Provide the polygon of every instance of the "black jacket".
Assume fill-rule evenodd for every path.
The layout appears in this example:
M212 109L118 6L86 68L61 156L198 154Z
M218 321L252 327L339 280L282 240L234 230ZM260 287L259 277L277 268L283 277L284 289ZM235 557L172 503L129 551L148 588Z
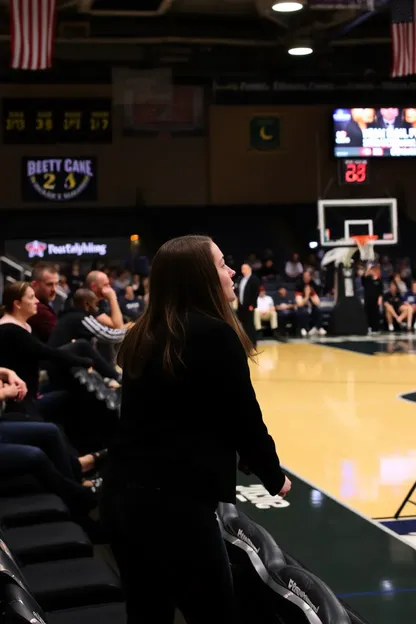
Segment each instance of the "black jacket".
M184 356L185 368L178 365L176 377L168 376L162 369L163 336L153 351L152 356L140 378L131 380L125 372L123 377L121 417L118 432L110 449L110 463L108 475L116 487L127 479L134 485L165 488L192 497L204 498L209 500L235 502L236 480L236 457L237 451L243 463L260 478L271 494L279 494L285 478L281 470L273 439L268 434L251 382L246 354L234 330L227 323L193 313L187 322L187 335Z
M120 343L123 339L125 335L125 329L111 329L98 322L94 316L82 310L76 309L70 309L60 317L56 326L52 332L49 339L48 344L53 347L59 347L69 343L73 340L81 339L85 339L89 341L94 338L101 342L116 344Z
M249 278L246 284L243 294L243 301L241 304L240 297L240 293L241 279L238 287L238 305L239 309L248 309L250 306L256 309L257 305L257 300L259 292L260 286L260 280L256 276L252 274Z

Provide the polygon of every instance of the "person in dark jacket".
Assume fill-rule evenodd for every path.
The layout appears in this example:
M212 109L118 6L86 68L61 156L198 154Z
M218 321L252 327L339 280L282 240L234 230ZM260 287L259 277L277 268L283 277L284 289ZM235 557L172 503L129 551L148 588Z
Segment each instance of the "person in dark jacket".
M252 344L235 317L230 304L235 300L232 270L226 266L222 252L209 237L185 236L167 242L159 250L153 260L148 307L124 339L119 356L123 372L121 416L118 431L109 450L108 472L104 481L101 517L118 564L125 593L128 624L146 622L173 623L175 606L182 611L187 624L230 624L235 621L235 605L229 564L215 513L220 501L235 503L237 452L241 468L258 476L272 495L286 495L292 485L281 469L274 442L265 426L251 381L247 357L251 357Z
M135 321L143 313L145 305L144 302L143 297L137 296L132 286L128 285L124 290L124 295L119 298L119 302L120 308L124 318L130 321Z
M362 278L362 282L364 290L364 304L368 327L371 332L376 333L380 331L380 310L383 300L383 285L381 277L381 273L379 265L374 265L370 264L367 268L363 277Z
M56 348L74 343L82 349L82 353L92 359L95 369L104 377L119 380L119 375L112 363L107 361L92 345L94 340L100 343L119 345L126 335L126 329L112 329L99 322L96 318L99 314L97 297L90 289L79 289L73 295L73 307L66 311L60 318L49 339L49 346Z
M251 339L253 347L256 347L257 339L257 335L254 324L254 313L257 303L258 293L259 295L260 282L258 278L252 274L252 268L247 264L242 264L241 269L242 277L239 282L238 287L238 302L237 315L247 335Z
M98 299L94 292L88 289L78 289L74 294L72 304L72 308L61 316L55 328L52 332L48 343L50 346L59 347L69 343L73 340L84 339L90 341L94 338L99 342L114 344L120 344L124 338L126 333L126 329L113 329L102 324L96 318L99 313L98 306Z

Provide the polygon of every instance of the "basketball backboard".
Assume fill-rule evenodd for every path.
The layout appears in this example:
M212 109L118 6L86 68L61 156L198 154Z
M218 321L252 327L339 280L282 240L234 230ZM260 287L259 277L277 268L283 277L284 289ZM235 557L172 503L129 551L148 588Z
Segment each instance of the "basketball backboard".
M318 227L320 235L320 243L321 247L356 246L356 242L350 237L357 235L377 235L376 245L393 245L398 243L397 199L392 198L373 198L375 199L318 200Z

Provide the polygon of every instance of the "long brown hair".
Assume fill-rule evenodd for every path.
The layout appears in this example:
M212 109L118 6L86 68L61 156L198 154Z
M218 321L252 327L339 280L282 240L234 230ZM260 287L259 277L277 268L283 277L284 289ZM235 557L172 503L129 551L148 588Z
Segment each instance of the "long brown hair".
M31 288L31 284L27 282L17 281L7 285L4 290L2 300L2 304L0 307L0 316L2 316L6 313L9 314L13 314L14 310L14 304L15 300L20 302L26 293L27 289Z
M150 279L149 302L146 310L127 334L119 352L118 363L132 377L139 377L150 355L152 348L156 341L156 334L162 337L164 345L163 358L163 365L166 372L173 374L176 365L183 362L182 358L186 331L185 322L189 313L193 311L228 323L235 330L249 358L253 349L251 342L237 320L223 292L211 249L212 239L206 236L188 235L170 240L160 247L153 260Z

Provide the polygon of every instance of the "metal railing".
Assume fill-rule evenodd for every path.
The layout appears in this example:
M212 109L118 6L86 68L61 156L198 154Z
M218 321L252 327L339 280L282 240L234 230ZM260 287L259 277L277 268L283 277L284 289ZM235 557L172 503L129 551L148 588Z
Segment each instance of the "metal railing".
M31 279L32 271L29 265L20 262L8 256L0 256L0 299L2 299L5 285L18 281L27 281ZM57 294L64 300L66 300L68 296L64 290L58 285Z

